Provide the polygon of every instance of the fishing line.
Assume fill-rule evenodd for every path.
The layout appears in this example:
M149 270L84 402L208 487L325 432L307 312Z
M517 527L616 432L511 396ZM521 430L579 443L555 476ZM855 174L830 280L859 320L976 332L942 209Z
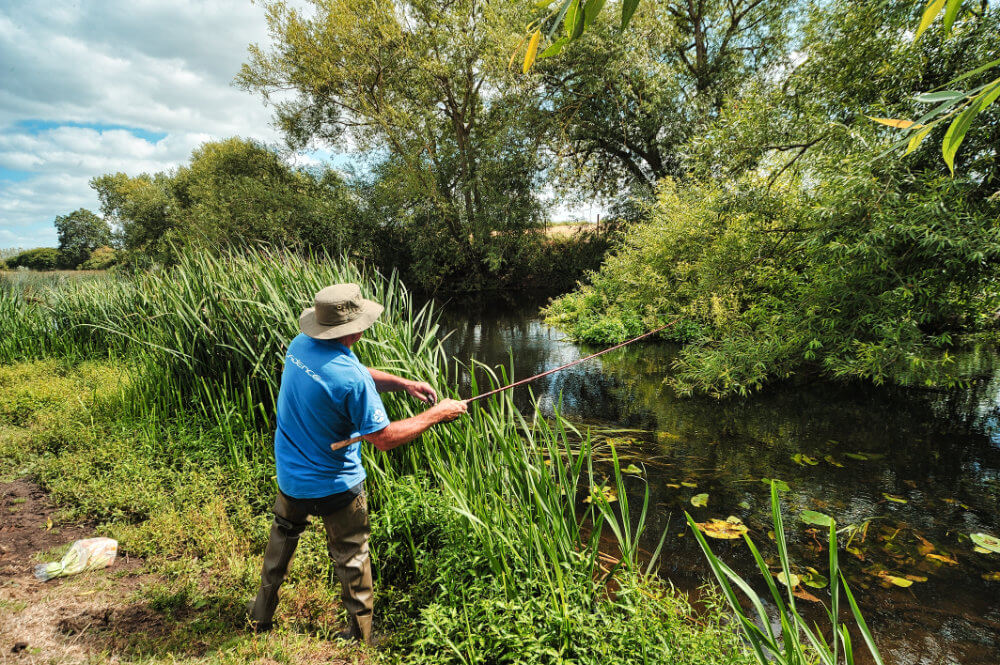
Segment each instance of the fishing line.
M658 333L676 324L679 319L675 320L660 327L610 347L563 365L475 396L462 401L468 404L534 381L541 378L597 357ZM331 449L335 451L362 440L365 436L359 436L331 444Z

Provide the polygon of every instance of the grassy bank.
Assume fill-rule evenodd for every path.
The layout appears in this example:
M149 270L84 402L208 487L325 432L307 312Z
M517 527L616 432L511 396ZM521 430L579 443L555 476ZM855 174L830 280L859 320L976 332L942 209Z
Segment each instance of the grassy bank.
M366 365L430 381L446 394L448 382L431 310L415 310L403 286L347 265L258 252L240 258L185 256L174 270L125 278L62 282L47 291L0 287L0 456L12 475L35 475L71 514L92 517L131 554L145 556L170 582L150 591L159 606L180 613L196 609L212 619L189 626L228 660L249 660L252 637L239 632L239 607L254 589L275 489L270 449L271 415L285 344L295 334L297 313L319 287L339 281L359 281L367 295L386 304L386 314L356 350ZM522 420L507 398L499 398L456 423L427 432L419 443L385 454L365 449L373 522L378 621L391 647L376 658L412 662L631 662L726 663L749 662L717 611L693 618L685 601L642 574L636 558L641 523L629 523L627 511L599 500L583 505L581 491L621 481L594 469L587 440L559 418L552 422ZM320 582L329 573L322 533L313 527L304 536L279 613L283 637L267 643L277 660L296 660L287 636L328 635L339 629L332 590ZM620 564L607 564L597 549L600 532L618 534ZM393 419L407 416L414 405L391 395L385 402Z

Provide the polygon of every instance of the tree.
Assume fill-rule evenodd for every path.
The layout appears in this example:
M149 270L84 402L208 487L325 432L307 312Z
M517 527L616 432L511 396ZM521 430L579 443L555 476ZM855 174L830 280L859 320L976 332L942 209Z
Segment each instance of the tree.
M683 176L682 147L693 137L706 130L715 121L726 97L754 80L769 76L785 56L790 12L797 0L748 0L683 2L678 0L661 0L643 3L625 32L620 31L614 18L607 14L593 20L585 35L564 48L560 57L542 61L538 68L546 95L540 109L547 117L560 153L573 162L575 183L582 169L591 177L583 183L605 193L619 192L623 182L650 193L661 178Z
M818 4L805 21L798 65L743 89L723 105L717 123L689 144L691 174L682 182L663 181L650 221L633 226L623 247L581 289L557 302L549 312L552 321L591 341L621 339L679 317L670 334L687 345L676 362L674 386L685 392L704 391L720 395L753 391L770 381L804 373L946 386L965 378L948 351L962 336L994 326L1000 291L997 287L1000 262L1000 200L994 196L1000 119L993 109L981 116L982 131L966 139L974 174L954 179L927 144L918 147L905 163L883 159L887 131L864 116L898 117L919 90L950 80L965 67L965 55L991 48L995 41L995 12L959 39L913 42L905 32L915 8L908 2Z
M538 225L542 211L534 195L539 137L527 123L526 103L531 91L518 88L502 64L513 43L506 27L520 8L512 2L417 0L401 3L384 0L313 0L313 16L307 16L279 1L266 3L273 50L252 46L237 83L268 98L277 91L284 96L276 105L277 120L291 147L303 147L314 141L376 155L380 163L375 170L390 181L378 190L394 200L393 207L377 204L391 215L387 225L412 229L410 237L435 251L418 255L430 259L416 270L423 286L432 290L462 281L480 284L494 278L519 247L524 231Z
M191 161L171 173L143 174L131 177L121 173L94 178L90 184L98 192L104 213L119 225L121 245L131 260L171 263L176 247L195 245L211 250L257 242L263 242L292 247L306 246L338 252L346 250L357 223L356 206L343 179L328 170L318 174L290 167L277 153L253 141L232 138L221 141L208 142L193 151Z
M109 245L111 241L111 229L107 222L90 211L82 208L65 215L56 217L54 223L58 233L59 249L66 264L72 267L77 266L88 258L93 250L99 247Z

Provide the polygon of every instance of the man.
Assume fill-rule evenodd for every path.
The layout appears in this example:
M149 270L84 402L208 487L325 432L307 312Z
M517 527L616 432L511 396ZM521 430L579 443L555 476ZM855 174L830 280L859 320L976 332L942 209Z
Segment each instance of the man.
M254 631L270 629L278 599L278 591L310 514L321 517L326 532L329 552L342 587L342 599L349 616L348 630L340 636L370 644L372 627L372 579L368 549L369 525L364 487L365 473L361 460L360 442L332 452L331 443L361 436L385 452L414 439L435 424L453 420L467 411L466 403L447 398L436 405L437 395L430 385L364 367L350 349L383 311L383 306L362 298L357 284L339 284L324 288L315 297L314 306L303 311L299 321L301 333L288 345L277 404L275 454L279 492L273 509L274 518L264 556L260 590L246 608ZM378 392L403 390L432 407L417 415L397 422L389 422Z

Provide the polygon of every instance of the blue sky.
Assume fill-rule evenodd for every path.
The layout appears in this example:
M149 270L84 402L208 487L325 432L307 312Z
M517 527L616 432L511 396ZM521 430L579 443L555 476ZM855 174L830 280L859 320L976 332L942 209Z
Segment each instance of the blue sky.
M270 125L271 114L259 98L232 87L231 81L244 59L249 43L268 43L263 9L247 0L144 0L85 2L5 0L0 6L0 157L0 248L56 246L54 217L84 207L99 213L98 199L87 183L94 176L121 171L130 175L168 170L188 160L192 150L205 141L237 135L276 145L281 139ZM321 150L295 159L305 165L322 160L342 165L345 158Z

